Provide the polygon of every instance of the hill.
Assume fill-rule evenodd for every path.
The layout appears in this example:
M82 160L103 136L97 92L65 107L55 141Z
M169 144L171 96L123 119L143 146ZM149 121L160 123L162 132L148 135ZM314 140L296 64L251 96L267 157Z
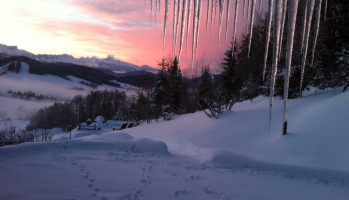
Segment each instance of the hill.
M0 196L5 199L35 199L39 198L52 199L201 199L244 199L249 200L259 199L263 200L278 199L347 199L349 195L349 159L348 133L349 127L349 92L342 93L339 89L314 93L310 93L305 97L289 101L289 134L281 137L281 120L282 100L276 98L272 128L269 134L267 125L268 113L268 99L261 97L235 104L232 112L227 112L217 120L208 118L201 112L179 116L170 121L155 122L120 131L112 131L112 125L103 124L101 130L94 131L80 130L72 130L73 139L69 140L69 134L54 131L54 141L42 143L28 143L0 148L0 185Z

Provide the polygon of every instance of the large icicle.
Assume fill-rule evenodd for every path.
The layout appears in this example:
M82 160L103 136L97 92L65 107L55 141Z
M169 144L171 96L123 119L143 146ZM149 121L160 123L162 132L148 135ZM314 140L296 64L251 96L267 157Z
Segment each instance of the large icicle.
M195 53L196 41L196 37L198 18L198 11L199 7L198 0L194 0L194 6L193 23L193 31L192 48L192 71L193 69L193 68L195 60Z
M225 7L225 0L219 0L219 29L218 40L218 44L220 44L221 36L221 32L223 20L224 9Z
M211 12L210 21L211 19L210 26L210 37L212 37L212 31L213 25L214 11L215 7L214 6L214 1L216 0L208 0L211 1Z
M174 11L173 16L173 31L172 46L172 53L174 56L175 52L175 42L176 32L177 16L177 6L178 0L174 0L174 9L173 13Z
M188 41L189 35L190 25L191 15L191 11L193 0L189 0L188 11L188 17L187 26L186 41L186 45L188 48Z
M307 20L308 4L308 0L304 0L303 3L303 9L304 9L302 14L304 15L302 17L303 21L302 33L301 40L301 54L303 51L304 47L304 43L306 28Z
M286 19L287 7L287 0L283 0L283 8L282 10L283 14L282 19L282 23L280 35L280 39L279 52L279 57L278 59L280 60L282 49L283 40L284 30L285 23Z
M265 78L266 67L267 59L268 55L269 47L270 40L271 30L273 15L274 0L269 0L269 11L268 16L267 31L266 35L265 52L264 56L263 73L263 82Z
M271 77L270 86L269 115L269 126L268 132L270 132L271 123L272 119L272 111L274 96L275 82L277 73L278 63L278 49L280 40L280 34L282 15L282 1L280 0L281 1L276 0L275 11L274 31L273 36L274 34L273 43L273 55L272 70Z
M210 14L211 0L207 0L207 12L206 23L205 36L207 36L208 27L209 23Z
M180 62L181 55L183 47L184 40L185 30L186 15L187 11L187 1L189 0L183 0L182 18L181 30L180 43L180 48L179 52L178 61Z
M163 43L163 50L165 47L166 34L168 21L169 14L170 4L170 0L166 0L165 7L164 23Z
M177 47L178 33L179 25L181 21L180 19L181 19L182 4L183 3L181 2L185 0L180 0L178 2L177 8L178 8L176 25L175 36L175 44L174 51L176 52Z
M327 0L325 0L324 14L324 21L326 21L327 15L327 4L328 4Z
M314 32L313 42L312 51L311 66L313 66L314 62L315 52L317 41L319 30L320 20L321 14L321 10L322 0L318 0L316 13L316 17L315 20L316 18L315 24L316 22L314 29L315 29Z
M259 3L259 9L258 10L260 11L263 0L260 0Z
M247 58L249 58L250 51L252 39L253 32L254 16L255 10L256 0L253 0L252 3L251 14L250 25L249 32L249 36L248 51Z
M225 36L225 40L227 43L228 31L229 26L230 12L231 4L231 0L228 0L227 5L227 9L226 24L226 29Z
M220 0L215 0L214 13L214 29L216 26L216 18L218 6L218 1Z
M151 24L152 22L153 8L153 0L151 0L151 9L150 20Z
M198 19L197 26L196 37L195 56L195 60L197 56L197 53L199 42L200 25L201 20L202 6L202 0L198 0L199 5L198 10Z
M283 134L284 136L287 132L287 104L288 98L289 84L290 72L291 68L292 56L294 40L295 28L297 15L298 1L299 0L290 0L289 2L288 17L287 40L285 68L286 69L284 81L284 96L283 117Z
M234 24L233 36L232 47L232 58L234 55L235 46L236 40L236 30L237 26L238 12L239 0L236 0L235 3L235 9Z
M304 73L306 61L308 49L309 38L311 26L312 19L313 13L314 8L315 0L308 0L307 22L306 27L305 35L304 40L304 46L303 44L304 51L302 57L301 71L300 84L300 88L299 95L302 96L302 90L304 75Z

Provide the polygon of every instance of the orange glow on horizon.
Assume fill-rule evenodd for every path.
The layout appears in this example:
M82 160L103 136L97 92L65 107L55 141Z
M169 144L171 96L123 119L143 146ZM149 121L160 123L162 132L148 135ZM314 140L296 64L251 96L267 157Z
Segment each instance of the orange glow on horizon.
M104 58L110 55L118 59L138 65L148 65L156 67L161 58L169 56L172 49L172 19L169 19L167 31L165 51L162 43L163 33L164 8L158 13L157 22L150 23L150 7L149 3L145 6L143 1L135 0L131 1L115 0L102 0L96 1L74 0L65 1L55 0L46 1L38 0L28 0L24 1L16 0L9 1L1 0L3 5L0 8L0 26L3 27L0 33L0 43L8 45L15 45L22 49L29 51L36 54L69 54L75 57L94 57ZM206 15L206 1L204 1L200 32L200 40L198 54L198 58L204 59L213 66L220 62L225 52L229 47L230 43L225 41L224 36L225 24L222 25L222 40L221 45L218 45L218 25L217 23L211 38L209 35L205 36ZM182 53L182 67L189 68L191 61L191 36L192 32L190 32L188 48L185 45ZM230 16L229 38L231 38L233 26L233 7L232 5ZM238 25L241 27L245 25Z

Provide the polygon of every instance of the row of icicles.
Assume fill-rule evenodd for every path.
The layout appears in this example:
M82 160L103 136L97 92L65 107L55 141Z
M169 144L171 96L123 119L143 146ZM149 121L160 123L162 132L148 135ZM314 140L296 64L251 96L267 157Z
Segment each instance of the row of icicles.
M271 124L274 91L278 65L282 47L282 39L284 36L284 27L286 23L286 13L288 13L287 30L287 40L285 70L283 122L283 126L287 125L287 114L286 116L289 84L295 28L297 16L298 4L299 0L269 0L268 5L268 16L266 32L266 36L265 51L263 67L263 80L265 76L271 34L273 34L273 46L272 68L270 84L269 117L269 131ZM203 11L202 5L204 0L173 0L173 21L172 54L177 55L179 62L181 57L185 40L187 47L188 43L189 30L192 29L192 67L196 59L199 42L200 32L201 18ZM302 57L300 85L300 89L299 94L302 95L302 88L305 68L309 45L309 36L314 13L315 13L314 37L313 38L312 49L311 66L314 62L314 54L318 36L322 4L322 0L303 0L302 11L302 39L301 43ZM232 0L207 0L206 27L206 36L209 29L211 35L216 22L216 16L219 15L218 36L218 43L221 43L221 38L224 12L226 11L226 23L225 41L227 41ZM247 18L247 23L249 40L247 57L249 57L253 32L255 13L260 10L264 0L234 0L234 6L235 10L232 43L233 55L236 41L236 31L239 13L239 7L242 3L243 19ZM169 22L169 16L171 0L164 0L165 13L164 16L163 39L163 45L165 48L165 42L167 29ZM151 21L153 17L153 13L155 13L155 20L160 10L161 4L161 0L150 0L151 10ZM324 20L326 20L327 0L324 0ZM178 41L179 39L179 52L176 54ZM258 2L258 11L256 8ZM271 31L273 25L273 33ZM180 37L178 35L180 30Z

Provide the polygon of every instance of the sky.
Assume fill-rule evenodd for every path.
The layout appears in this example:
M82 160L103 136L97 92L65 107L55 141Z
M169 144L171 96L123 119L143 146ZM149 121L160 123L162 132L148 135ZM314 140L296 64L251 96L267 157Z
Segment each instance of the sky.
M167 58L171 56L172 44L172 18L170 17L167 33L165 48L163 44L164 0L161 0L160 11L155 19L154 10L152 19L150 0L34 0L0 0L0 25L1 29L0 36L0 44L13 45L36 54L70 54L76 57L94 56L104 58L110 55L117 59L139 65L149 65L155 67L163 57ZM224 56L224 52L229 48L233 30L234 4L231 6L228 40L225 42L225 22L222 26L222 43L218 45L218 14L212 35L209 30L205 37L207 0L204 0L200 31L200 36L198 54L198 59L203 60L212 66L216 66ZM188 68L191 64L191 39L192 32L190 32L189 47L184 46L181 62L182 68ZM239 34L245 31L244 24L239 23ZM172 17L173 2L172 0L170 15ZM223 21L227 18L225 12Z

